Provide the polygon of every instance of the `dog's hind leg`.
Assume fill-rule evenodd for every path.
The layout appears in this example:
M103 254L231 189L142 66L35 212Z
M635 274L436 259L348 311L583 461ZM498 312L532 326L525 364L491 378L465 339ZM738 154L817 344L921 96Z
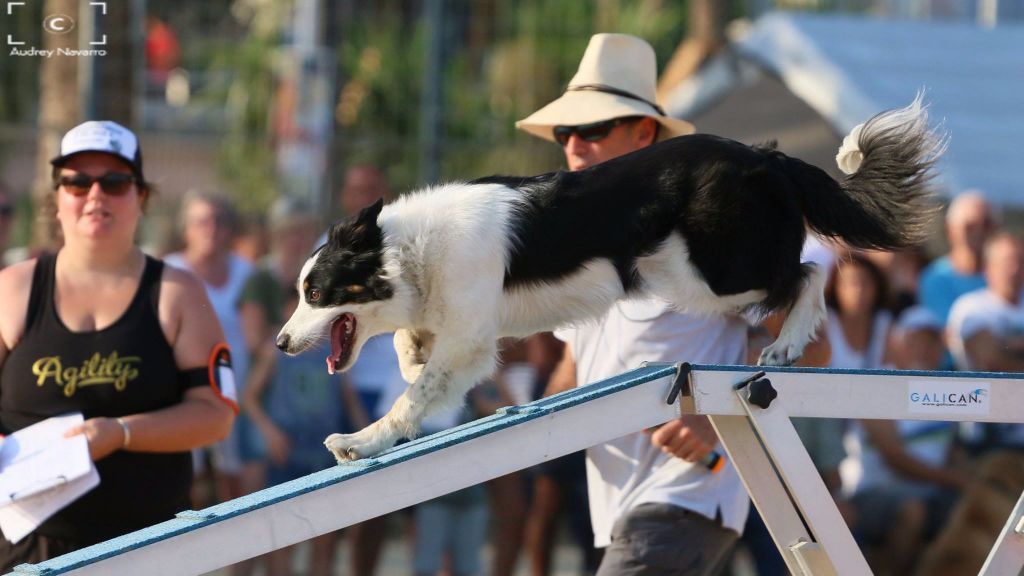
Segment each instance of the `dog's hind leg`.
M403 378L407 383L412 384L417 381L431 355L435 335L428 331L412 329L400 329L395 331L394 344Z
M759 365L787 366L796 362L802 355L804 348L812 340L817 329L826 320L826 312L824 298L824 291L827 275L818 265L806 264L808 272L803 281L803 286L782 327L778 339L763 350L758 361Z
M437 339L430 357L415 383L409 385L385 416L357 433L351 434L333 434L325 440L325 444L339 462L353 460L374 455L392 446L402 437L415 438L424 417L443 408L457 406L463 401L465 393L479 381L493 372L496 364L496 337L486 337L467 340Z

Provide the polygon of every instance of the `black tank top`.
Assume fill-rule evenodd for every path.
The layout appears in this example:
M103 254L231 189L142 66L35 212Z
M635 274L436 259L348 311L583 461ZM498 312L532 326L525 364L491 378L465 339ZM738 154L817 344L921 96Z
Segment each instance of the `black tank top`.
M54 300L56 254L45 254L36 261L24 334L8 355L0 371L0 429L7 434L53 416L80 410L86 419L99 416L116 417L161 409L181 402L184 392L178 381L173 352L160 327L157 311L163 262L147 256L141 282L126 312L110 326L97 331L71 332L57 315ZM142 453L117 451L96 463L101 480L99 485L40 526L37 533L75 540L83 544L97 542L172 518L175 512L188 508L192 473L190 453Z

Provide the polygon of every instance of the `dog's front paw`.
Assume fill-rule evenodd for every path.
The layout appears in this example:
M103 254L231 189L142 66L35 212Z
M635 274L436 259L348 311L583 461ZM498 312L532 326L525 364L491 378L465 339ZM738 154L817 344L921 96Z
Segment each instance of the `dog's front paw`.
M787 344L777 341L763 350L759 357L758 365L765 366L788 366L792 365L799 360L802 356L803 351L802 347Z
M324 444L335 457L339 463L347 462L373 456L393 446L398 439L381 432L372 425L354 434L332 434L325 439Z

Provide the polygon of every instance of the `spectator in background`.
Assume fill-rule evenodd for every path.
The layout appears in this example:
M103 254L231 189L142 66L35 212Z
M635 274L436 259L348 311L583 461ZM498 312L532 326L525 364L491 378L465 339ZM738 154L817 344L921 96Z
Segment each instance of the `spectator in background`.
M342 376L358 394L364 411L371 422L379 419L390 404L381 402L383 391L393 386L405 386L399 367L392 334L381 334L371 338L365 343L355 364ZM345 217L355 216L362 209L382 198L389 203L392 199L391 192L385 175L374 166L358 164L350 167L346 172L336 199ZM371 575L375 573L386 534L387 515L367 520L351 528L351 571L357 576ZM324 233L314 245L320 246L326 243L328 234Z
M515 573L519 555L523 545L525 520L528 507L526 477L524 471L515 471L486 482L492 527L490 538L493 548L491 569L488 573L492 576L511 576ZM487 396L489 405L476 405L477 417L489 416L501 406L520 405L531 402L537 374L535 368L528 359L529 339L505 339L499 343L499 369L494 375L493 380L479 386L480 392L475 392L473 396Z
M14 221L15 207L13 198L4 183L0 182L0 269L4 268L7 264L6 256Z
M383 198L386 203L392 202L393 198L386 176L376 167L365 164L357 164L350 167L345 173L342 184L336 197L336 202L342 213L340 217L347 218L352 217L358 214L360 210L371 205L379 199ZM328 235L325 231L316 242L316 246L325 245Z
M347 169L338 197L338 204L345 216L352 216L356 214L362 209L372 204L382 197L386 202L390 202L393 198L386 176L376 167L365 164L357 164Z
M889 290L885 299L886 307L896 318L905 310L920 303L919 292L920 279L924 269L929 264L929 260L923 248L918 247L903 251L894 252L874 251L867 251L863 254L876 265L884 274Z
M175 513L188 509L192 476L190 450L226 437L234 417L230 390L210 381L211 355L217 360L223 335L198 279L145 255L134 242L152 189L144 177L139 141L131 131L110 121L90 121L73 128L62 139L58 156L53 161L55 216L63 232L64 246L58 251L0 270L0 432L6 435L55 416L80 411L86 420L69 434L85 434L101 483L55 514L15 545L0 537L0 572L22 563L35 563L173 518ZM73 390L57 383L68 371L96 376ZM98 359L108 366L93 371Z
M316 463L304 452L290 460L296 432L289 434L281 431L293 423L292 414L304 412L292 405L305 406L303 398L275 400L288 391L286 379L295 379L295 394L309 393L310 398L321 398L332 384L319 381L327 376L321 360L315 353L300 361L283 357L273 342L277 332L290 313L289 300L297 296L295 285L301 267L309 256L316 235L317 223L312 213L302 202L290 197L280 197L271 205L268 216L270 251L248 279L239 298L239 314L251 360L250 376L243 393L242 410L252 426L242 432L251 436L243 442L252 447L249 462L250 491L267 485L267 466L271 466L270 485L285 481L290 471L309 468ZM249 574L255 569L255 562L265 561L271 574L286 573L290 568L291 548L235 565L234 574ZM334 561L335 537L334 533L314 540L311 573L320 573ZM312 447L321 452L322 437L311 443L304 435L302 449ZM326 401L322 408L330 412L334 404ZM313 363L318 373L306 375L305 370L314 370ZM335 425L341 430L342 421Z
M334 458L322 445L323 439L339 430L345 432L357 430L368 424L355 393L342 379L327 373L322 359L330 350L290 356L278 350L271 339L264 339L264 346L255 363L242 398L243 409L263 436L269 461L267 484L273 486L331 467L335 464ZM333 570L338 532L331 532L312 539L308 573L312 576L329 576ZM292 574L292 556L296 545L268 553L268 574L272 576ZM282 309L278 311L277 317L290 317L299 300L295 289L284 292Z
M857 512L853 529L858 538L874 553L866 555L876 574L910 574L926 540L934 537L948 515L956 496L968 484L968 476L949 462L956 430L954 423L922 420L864 420L859 422L851 439L849 456L842 464L844 486ZM943 335L944 327L940 319L928 309L919 306L906 309L893 330L892 349L896 368L903 370L938 370L945 352Z
M315 240L317 222L311 211L302 202L290 197L280 197L270 206L268 219L270 251L246 281L239 299L239 312L248 349L254 354L262 351L266 343L273 340L287 316L282 316L285 300L296 291L295 284L302 266L308 258Z
M270 249L270 241L268 228L261 214L245 218L239 232L235 238L232 249L236 254L251 264L258 264L268 253Z
M179 66L180 60L180 46L176 35L169 25L155 16L149 15L146 20L145 57L148 78L153 86L164 86L171 71Z
M888 360L888 347L893 317L886 308L887 282L881 270L862 253L854 252L847 257L837 261L833 268L824 293L828 314L826 332L831 349L830 367L837 368L870 369L882 368ZM855 515L842 496L849 493L840 463L849 451L850 436L857 433L856 426L844 420L821 419L818 424L820 435L808 444L822 448L821 453L827 456L827 468L820 468L826 485L833 494L846 520L850 522ZM845 448L835 446L835 440L844 437ZM802 439L809 440L808 434L801 434Z
M415 576L437 576L443 574L454 576L475 576L484 574L482 553L487 537L489 515L486 490L484 484L477 484L416 505L413 509L414 526L412 572ZM469 393L470 406L448 409L431 415L424 419L421 426L423 436L442 431L494 411L499 404L485 399L484 391L478 388ZM400 380L391 382L381 393L381 407L389 407L405 391L406 383Z
M851 253L849 257L836 263L825 289L825 299L828 310L827 334L831 347L831 360L829 365L834 368L882 368L885 359L892 317L886 308L887 283L882 271L870 260L861 253Z
M985 287L985 279L983 275L983 251L986 240L997 228L990 205L979 192L971 191L958 195L951 203L946 214L946 234L950 253L937 259L923 270L920 281L920 302L945 322L948 318L950 309L956 299L961 295Z
M950 349L958 369L973 371L996 371L1017 372L1024 371L1024 306L1021 301L1021 292L1024 287L1024 255L1020 241L1010 233L1000 233L988 240L984 252L985 260L984 275L987 284L984 288L965 294L956 300L950 312L947 328Z
M182 251L168 255L165 260L168 264L194 273L203 281L210 301L221 324L234 361L236 381L242 389L248 375L249 351L242 329L238 306L240 295L252 271L252 265L231 252L232 241L238 225L238 217L233 205L226 197L209 192L193 190L186 193L181 210L181 223L185 245ZM214 448L213 461L219 499L223 501L243 495L259 485L258 472L253 462L247 475L243 474L243 460L253 460L262 454L248 455L252 448L243 444L243 439L253 436L246 432L247 422L244 416L238 418L230 436ZM198 457L198 465L203 467L203 459Z

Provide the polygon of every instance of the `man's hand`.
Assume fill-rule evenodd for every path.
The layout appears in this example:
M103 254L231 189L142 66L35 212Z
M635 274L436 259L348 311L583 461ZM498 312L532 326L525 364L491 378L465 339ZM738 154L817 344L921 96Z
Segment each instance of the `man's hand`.
M660 448L666 453L690 462L699 462L713 451L718 440L717 436L707 417L694 415L684 415L677 419L669 421L650 432L652 444Z

